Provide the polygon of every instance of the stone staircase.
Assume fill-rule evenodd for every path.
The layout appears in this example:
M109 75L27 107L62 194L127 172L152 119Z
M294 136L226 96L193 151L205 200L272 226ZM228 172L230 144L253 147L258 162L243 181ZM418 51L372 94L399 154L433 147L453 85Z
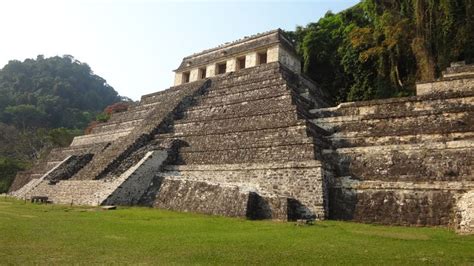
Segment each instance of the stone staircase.
M127 157L136 150L147 143L156 130L168 123L176 109L187 100L203 92L208 85L208 82L202 82L178 86L165 91L159 94L159 100L168 104L157 105L149 112L140 125L136 127L126 136L122 138L120 142L114 142L106 149L95 156L94 160L78 172L73 178L75 180L90 180L99 179L106 175L108 171L116 167ZM157 98L155 94L144 98Z
M10 194L13 196L20 199L26 199L27 195L33 190L37 187L53 172L58 168L69 160L72 156L68 156L68 157L61 162L60 162L53 167L46 173L40 177L38 178L34 178L30 179L30 181L17 190L14 191Z
M13 194L15 197L29 199L34 196L47 196L48 200L56 204L67 204L95 206L103 204L113 204L128 205L137 204L139 200L149 186L152 179L159 170L167 157L167 151L163 150L159 151L150 151L136 164L119 176L111 180L63 180L53 184L48 181L55 169L52 170L41 178L33 180L25 186ZM66 160L61 164L67 164Z
M39 179L59 163L69 156L87 154L104 154L104 151L108 151L110 157L114 157L115 154L120 154L125 150L126 146L118 145L110 147L110 143L123 143L122 140L128 141L128 146L132 145L136 139L140 138L140 132L146 132L147 128L151 121L143 122L147 116L164 117L168 114L166 108L155 108L158 106L165 106L161 103L167 102L166 106L173 106L173 101L178 101L185 97L187 93L197 88L187 88L190 86L178 86L165 91L144 96L140 105L132 107L129 112L117 113L113 114L109 122L100 124L92 130L92 134L76 137L73 141L70 147L53 149L45 158L39 161L28 171L20 172L15 179L9 191L11 193L19 189L34 179ZM102 158L101 162L97 163L96 166L104 163L107 159ZM88 175L82 177L84 170L79 179L89 179ZM160 123L161 119L157 119L156 123ZM200 85L194 84L198 89ZM132 132L133 135L126 139ZM100 173L102 169L96 169Z
M26 171L19 172L10 188L9 193L13 193L15 191L19 189L34 179L39 179L60 163L70 156L88 154L94 154L100 151L105 147L106 143L93 143L95 144L80 145L72 146L64 148L56 148L51 151L46 157L39 161L30 169Z

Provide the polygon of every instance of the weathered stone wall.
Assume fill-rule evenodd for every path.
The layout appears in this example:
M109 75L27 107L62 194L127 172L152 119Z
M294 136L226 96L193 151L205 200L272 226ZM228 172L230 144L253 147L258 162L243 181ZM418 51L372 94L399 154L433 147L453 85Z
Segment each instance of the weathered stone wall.
M264 219L283 220L287 220L288 214L288 198L276 196L262 196L255 192L249 191L239 186L233 186L226 184L168 178L164 178L161 183L161 187L153 204L154 207L188 212L193 212L234 217L239 217L257 220Z
M324 218L326 209L327 200L324 189L325 173L320 163L315 160L310 161L300 162L250 164L234 164L212 165L171 165L165 167L165 171L159 174L164 178L176 178L193 181L202 182L207 182L219 184L226 184L230 186L237 186L249 191L254 191L260 195L277 195L288 198L293 198L298 200L314 214L319 218Z
M278 61L285 66L295 73L301 73L301 63L298 57L293 53L289 51L282 46L280 46L278 50Z
M127 135L131 132L131 128L130 130L118 131L117 131L113 133L108 132L96 134L86 135L75 137L72 143L71 142L71 146L92 145L102 143L107 143L115 141L122 137L126 136Z
M163 181L155 202L154 207L179 211L189 211L207 214L219 215L237 217L246 217L247 213L247 204L249 195L248 191L241 191L239 187L235 186L223 186L217 183L213 184L205 182L199 182L187 180L175 180L166 178Z
M345 189L331 188L329 202L330 218L335 219L353 220L361 222L397 225L410 225L427 226L450 225L453 219L452 214L452 210L455 204L454 196L453 192L447 192L435 190L427 190L421 189L417 190L389 189L361 189Z
M330 186L329 193L329 216L334 219L355 220L364 222L388 224L429 226L447 225L451 225L455 226L454 213L457 199L467 191L472 190L474 186L473 182L464 181L460 182L456 181L449 182L445 181L418 182L414 181L366 181L353 179L352 177L340 177L334 179Z

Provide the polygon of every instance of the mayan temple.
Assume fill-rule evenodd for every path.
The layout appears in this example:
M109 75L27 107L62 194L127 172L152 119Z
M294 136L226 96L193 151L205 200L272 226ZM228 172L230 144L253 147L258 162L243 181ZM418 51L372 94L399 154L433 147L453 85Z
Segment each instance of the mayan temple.
M334 106L324 92L302 73L300 61L291 43L279 29L222 45L184 58L175 72L175 84L168 89L142 96L140 102L125 112L115 113L108 122L99 124L90 134L76 137L69 148L55 149L31 169L18 174L10 190L11 195L23 199L41 196L56 204L95 205L139 205L173 210L258 219L292 220L313 217L317 219L338 219L381 224L428 226L449 226L462 233L474 233L474 66L458 62L447 69L439 80L417 84L417 96L359 102L348 102Z

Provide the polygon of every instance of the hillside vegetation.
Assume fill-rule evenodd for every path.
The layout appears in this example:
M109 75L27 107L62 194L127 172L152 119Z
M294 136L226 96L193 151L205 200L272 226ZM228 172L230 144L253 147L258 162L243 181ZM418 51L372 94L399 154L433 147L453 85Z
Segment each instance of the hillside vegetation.
M85 127L107 106L120 101L122 99L112 87L102 78L94 74L88 65L66 55L67 56L46 58L39 56L35 59L27 59L22 62L15 60L11 61L0 70L0 193L5 192L8 188L17 171L24 169L30 165L32 161L41 157L52 148L68 146L74 136L82 134Z
M284 223L268 221L257 221L184 213L180 213L148 208L127 208L114 211L103 211L91 208L84 208L53 205L35 205L7 199L0 199L0 247L1 264L27 265L34 264L124 264L190 264L197 265L206 264L227 265L231 264L246 265L262 264L269 265L359 264L382 265L432 264L447 265L468 265L474 263L474 236L460 236L444 228L416 228L381 226L333 221L318 222L313 226L296 226L292 223Z
M468 62L474 61L474 0L404 0L396 1L364 0L355 6L337 14L329 12L317 22L311 23L304 27L297 27L295 31L287 33L296 44L298 53L302 56L304 63L304 72L319 84L322 88L330 93L336 102L364 100L413 95L416 81L430 81L437 77L453 61L464 60Z
M102 78L94 74L89 66L76 60L71 56L45 58L39 55L36 59L27 59L23 62L17 61L10 61L0 72L0 114L2 121L7 124L13 124L20 129L39 127L56 128L62 127L72 129L76 128L83 129L87 125L97 112L102 111L107 105L119 101L119 97L116 91Z

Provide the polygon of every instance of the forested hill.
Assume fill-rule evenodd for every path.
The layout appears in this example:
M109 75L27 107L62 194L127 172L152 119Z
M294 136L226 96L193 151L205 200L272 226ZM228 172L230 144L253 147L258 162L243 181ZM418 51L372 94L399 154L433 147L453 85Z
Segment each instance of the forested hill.
M67 146L71 142L73 137L83 133L84 128L100 114L104 108L123 99L104 79L94 74L88 65L68 56L46 58L39 56L35 59L27 59L22 62L15 60L11 61L0 70L0 193L5 192L8 188L17 171L27 168L32 162L48 152L52 147Z
M309 24L305 27L297 27L295 31L288 33L289 37L296 43L298 53L302 56L304 63L304 71L324 89L330 92L336 102L414 95L415 82L431 80L439 76L441 71L454 61L464 60L468 62L474 62L474 0L402 0L398 1L376 0L364 0L355 6L337 14L329 12L317 22Z
M54 128L63 127L73 129L83 129L94 118L96 113L100 112L107 106L120 100L117 92L102 78L94 74L89 66L76 60L71 56L45 58L39 55L36 59L27 59L23 62L17 61L10 61L0 72L0 118L3 123L15 125L19 129L43 127L44 128Z

